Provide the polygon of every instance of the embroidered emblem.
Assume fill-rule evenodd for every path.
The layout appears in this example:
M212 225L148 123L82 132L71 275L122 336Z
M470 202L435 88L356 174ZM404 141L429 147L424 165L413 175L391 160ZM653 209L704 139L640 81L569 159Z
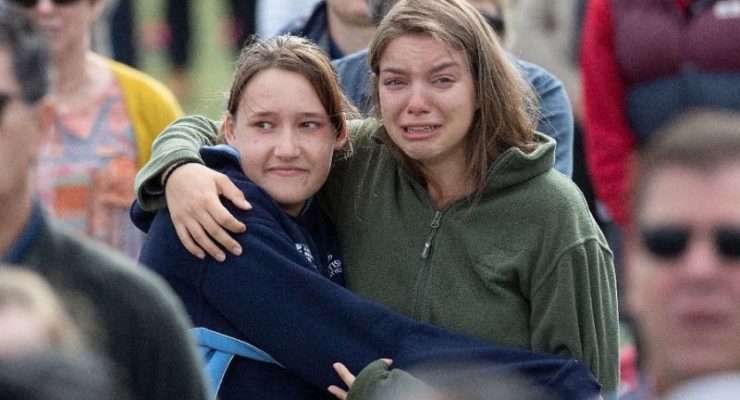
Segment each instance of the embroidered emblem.
M301 253L309 262L309 263L313 264L314 260L314 258L310 249L308 245L300 243L295 243L295 244L297 251Z
M338 259L333 259L333 256L330 254L328 258L329 263L327 267L328 277L332 278L337 275L343 273L343 266L341 260L337 258Z

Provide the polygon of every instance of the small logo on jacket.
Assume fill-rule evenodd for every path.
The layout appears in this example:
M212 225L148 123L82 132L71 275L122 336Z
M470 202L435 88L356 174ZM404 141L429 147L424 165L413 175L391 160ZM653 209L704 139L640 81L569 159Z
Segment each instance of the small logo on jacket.
M300 243L295 243L295 244L297 251L301 253L307 259L309 263L313 264L314 260L314 258L310 249L308 245Z
M339 274L343 274L343 268L341 260L339 258L333 259L333 255L329 254L328 259L329 263L327 267L328 276L330 279Z

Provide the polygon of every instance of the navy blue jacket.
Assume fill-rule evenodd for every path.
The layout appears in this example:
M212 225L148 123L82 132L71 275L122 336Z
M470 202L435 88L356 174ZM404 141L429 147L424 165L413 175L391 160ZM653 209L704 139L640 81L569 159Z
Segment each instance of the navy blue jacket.
M241 170L238 157L218 149L206 148L200 150L206 165L227 175L246 195L254 208L248 212L241 211L225 202L230 211L247 224L247 232L235 237L243 247L243 256L228 255L224 264L208 257L203 261L189 254L179 241L167 210L161 210L152 218L135 204L131 215L137 226L150 231L139 260L164 276L182 298L195 326L202 326L248 342L267 352L285 367L239 358L230 366L219 393L222 399L244 398L263 399L309 399L320 395L330 385L344 386L331 367L334 362L341 361L353 372L358 372L369 363L382 357L392 358L394 367L403 369L440 361L468 361L499 365L503 371L520 373L564 399L590 399L598 395L600 387L586 367L574 360L553 355L495 346L487 342L453 333L432 325L412 320L353 294L340 285L341 268L331 230L318 209L311 205L296 219L288 216L270 196L248 180ZM313 258L311 263L295 243L307 244Z

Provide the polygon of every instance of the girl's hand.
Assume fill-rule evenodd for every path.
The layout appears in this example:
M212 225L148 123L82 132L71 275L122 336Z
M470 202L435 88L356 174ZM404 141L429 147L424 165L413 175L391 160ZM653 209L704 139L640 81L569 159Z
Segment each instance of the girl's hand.
M219 197L223 196L234 203L237 207L247 210L251 209L242 192L224 175L197 163L189 163L178 167L172 172L164 188L168 207L179 238L189 252L200 259L204 258L206 252L219 261L225 260L225 254L215 241L235 255L240 255L242 250L238 242L231 237L231 232L236 233L245 232L246 226L232 215L222 204Z
M334 369L342 380L347 386L347 390L351 389L352 386L355 380L355 376L341 363L338 362L333 364ZM342 389L334 385L328 386L328 391L336 397L341 400L347 400L348 391ZM391 359L381 359L389 366L393 363Z

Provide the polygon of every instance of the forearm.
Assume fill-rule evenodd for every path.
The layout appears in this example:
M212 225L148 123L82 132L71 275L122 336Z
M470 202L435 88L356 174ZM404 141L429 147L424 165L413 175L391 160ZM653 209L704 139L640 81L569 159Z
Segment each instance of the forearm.
M198 116L180 118L166 128L153 143L151 159L138 173L135 180L135 188L138 200L144 210L153 211L165 205L163 189L160 182L161 175L169 166L185 160L202 163L199 153L199 148L204 145L214 145L218 134L218 127L217 123L207 118Z

